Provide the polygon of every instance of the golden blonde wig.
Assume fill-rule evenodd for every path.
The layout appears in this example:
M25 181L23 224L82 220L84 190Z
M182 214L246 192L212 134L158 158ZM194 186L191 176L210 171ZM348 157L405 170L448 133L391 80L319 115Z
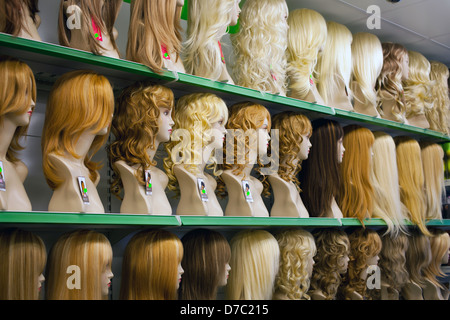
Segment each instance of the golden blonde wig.
M170 110L174 109L174 96L172 90L164 86L145 81L143 82L137 82L123 90L118 98L112 122L112 126L111 130L116 139L109 145L108 150L111 165L120 160L122 160L130 166L138 166L138 170L136 170L136 177L140 184L144 186L144 171L149 169L152 166L156 166L156 161L149 158L148 149L156 150L155 140L159 131L158 122L160 115L160 108L166 108ZM120 195L123 188L123 184L119 172L115 166L112 166L114 171L112 178L111 189L112 193L120 199Z
M75 153L75 147L81 135L85 132L90 130L94 135L107 127L109 128L114 110L114 94L110 83L107 78L92 71L78 70L63 74L55 83L50 93L47 103L42 139L43 170L48 184L54 191L63 181L59 176L55 167L50 161L48 155L52 153L61 156L70 156L79 160L80 156ZM86 157L84 163L90 172L90 180L97 181L99 165L91 160L94 155L106 141L108 134L96 136Z
M0 126L2 123L3 117L8 114L25 114L29 109L33 101L36 102L37 91L35 79L31 68L23 62L12 57L2 56L0 59L0 83L2 84L0 90ZM26 126L18 127L15 132L12 140L6 155L6 160L13 162L19 161L16 153L24 148L20 144L20 139L28 132L28 125Z
M133 236L127 245L124 255L122 265L120 296L120 300L177 300L178 267L182 260L184 252L182 242L175 234L163 229L148 229L139 232Z
M286 67L287 63L286 59L287 39L288 26L287 19L289 11L285 0L246 0L239 17L239 33L231 35L231 40L235 53L236 57L233 68L233 74L237 85L246 87L265 92L277 93L286 91Z
M102 286L102 274L111 270L113 254L111 245L106 236L95 231L82 229L69 232L62 235L53 246L50 252L46 276L46 299L51 300L107 300L108 296L103 295ZM71 266L79 267L78 272L80 283L80 289L70 288L67 284L69 281L69 275L75 271L69 272Z
M317 80L317 88L320 95L326 104L330 103L333 98L334 97L339 94L337 90L338 79L346 86L346 91L350 96L350 79L352 71L352 47L351 47L353 38L352 34L346 26L332 21L327 21L327 38L325 46L321 55L319 56L317 64L317 72L319 76Z
M310 232L300 229L286 229L276 234L275 237L278 242L280 250L280 262L279 271L276 278L275 285L275 292L274 297L279 296L285 297L292 300L310 300L308 293L310 282L310 276L309 272L313 269L314 260L313 259L317 251L314 238Z
M409 273L409 277L408 281L415 283L420 286L423 287L425 284L424 270L428 267L432 260L432 255L429 237L423 234L420 230L415 229L411 230L411 234L409 238L409 243L408 248L406 252L406 267Z
M375 140L372 132L368 129L358 125L349 125L344 128L344 136L343 143L345 152L341 166L341 189L337 200L344 217L353 217L358 218L364 225L364 219L372 217L373 207L373 198L374 192L371 179L372 155L372 147Z
M449 233L444 230L438 229L434 229L430 231L432 235L430 238L431 256L431 261L429 265L424 269L424 274L425 278L438 287L444 289L448 291L448 286L446 289L444 286L438 279L438 278L447 276L441 267L443 258L448 255L450 243L450 238Z
M0 31L14 36L18 36L21 30L21 29L25 28L23 12L26 11L22 8L27 7L33 21L36 25L38 17L37 18L37 13L39 13L38 4L39 0L4 0L0 6L0 15L5 21L4 25L0 25Z
M315 68L320 51L325 48L327 37L327 27L325 19L316 11L304 8L294 10L289 13L288 23L289 27L288 34L288 41L287 58L288 62L287 71L290 93L289 95L299 99L304 99L307 95L311 87L310 78L317 79Z
M177 0L154 0L150 1L146 0L131 0L131 14L128 34L127 53L127 59L144 64L151 68L155 72L160 73L164 65L164 58L161 45L165 47L168 53L175 53L178 61L181 50L181 40L182 42L180 21L181 13L181 7L177 6Z
M381 72L383 65L383 51L381 43L377 36L373 34L365 32L360 32L353 35L353 41L351 46L352 52L352 75L350 83L352 89L356 83L357 84L362 94L362 100L358 102L365 104L369 104L369 103L375 107L377 106L377 94L375 90L376 81ZM353 99L358 99L355 95Z
M438 131L448 135L450 134L449 123L450 102L448 84L449 74L449 70L447 66L440 62L434 61L430 61L431 66L430 79L435 82L431 89L434 102L433 108L426 114L428 120L430 124L430 129Z
M278 272L279 267L280 251L277 240L268 231L262 230L243 230L236 234L231 240L231 258L230 262L231 270L230 275L226 289L226 295L228 300L271 300L274 288L275 278Z
M7 229L0 232L0 300L39 300L38 277L44 272L47 256L45 245L40 237L31 232L18 229Z

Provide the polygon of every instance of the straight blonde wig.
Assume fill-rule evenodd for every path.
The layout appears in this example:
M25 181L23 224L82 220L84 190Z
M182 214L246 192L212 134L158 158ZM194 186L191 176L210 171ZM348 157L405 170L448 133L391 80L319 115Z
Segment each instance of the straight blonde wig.
M347 94L351 96L350 87L350 80L352 72L352 44L353 36L349 29L344 25L331 21L327 21L327 38L325 46L321 55L319 56L317 64L317 72L319 76L317 80L317 88L320 95L326 104L330 103L336 95L339 95L337 85L339 80L344 84Z
M0 57L0 83L2 84L0 88L0 125L2 124L4 116L8 114L25 114L29 109L33 101L36 101L37 92L35 79L31 68L23 62L12 57L6 56ZM20 145L20 139L25 136L28 130L28 126L17 127L10 145L7 151L6 158L8 161L15 162L19 161L17 153L24 148Z
M431 251L430 241L429 237L423 234L420 230L415 229L411 231L411 235L409 238L409 243L408 248L406 252L406 267L409 273L409 277L408 281L416 284L424 288L425 283L424 270L428 267L432 260Z
M32 19L35 24L37 24L38 20L37 14L39 13L38 4L39 0L2 0L0 7L0 16L5 20L4 25L0 25L0 31L17 37L22 29L26 29L26 25L24 23L24 15L23 17L24 8L27 7Z
M279 267L280 251L278 243L274 236L267 231L263 230L242 230L231 239L231 258L230 262L231 270L230 277L226 289L226 295L228 300L271 300L273 293L275 280Z
M243 6L239 18L240 23L239 28L239 32L230 36L235 53L236 58L233 68L233 73L236 84L242 86L265 92L276 93L285 93L286 89L286 67L287 63L286 59L287 39L288 26L287 19L289 11L285 0L246 0Z
M424 272L424 277L437 287L447 291L449 290L448 286L447 289L438 279L438 278L447 276L441 267L444 256L448 255L450 243L450 238L449 233L444 230L434 229L430 231L432 235L430 238L431 256L431 261L429 265L425 267Z
M110 83L107 78L92 71L84 70L77 70L62 75L55 83L48 98L42 137L43 170L48 184L54 190L64 181L59 177L55 165L51 163L49 157L51 153L61 156L70 156L79 160L80 156L75 151L76 144L83 133L90 130L94 135L108 126L108 132L114 110L114 94ZM94 155L106 141L109 134L96 136L86 157L83 162L89 170L91 181L97 181L99 165L91 160Z
M103 294L102 285L102 274L111 270L113 254L111 244L106 236L95 231L82 229L69 232L64 234L59 238L50 251L46 277L46 300L106 300L109 298ZM75 272L69 268L74 266L78 267L77 272L79 276L80 288L71 288L66 284L70 281L68 274Z
M7 229L0 232L0 300L39 300L38 277L44 272L47 256L45 245L41 238L37 235L28 231L17 229Z
M448 83L449 75L449 68L444 64L437 61L430 61L431 66L430 79L435 82L431 89L434 102L433 108L426 113L427 118L430 124L430 129L438 131L448 135L450 134L449 121L450 104Z

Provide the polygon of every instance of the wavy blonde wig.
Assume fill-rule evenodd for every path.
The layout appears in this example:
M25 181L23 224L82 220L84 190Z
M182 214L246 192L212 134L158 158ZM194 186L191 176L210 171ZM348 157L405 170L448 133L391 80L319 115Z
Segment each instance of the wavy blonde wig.
M231 272L226 289L226 295L228 300L271 300L273 293L275 280L279 267L280 251L278 243L274 236L267 231L263 230L242 230L232 238L230 243L231 249L231 261L230 259Z
M379 100L377 108L382 117L384 114L382 108L382 99L395 99L396 106L392 112L397 122L403 122L403 115L406 111L402 80L402 60L407 58L408 52L407 50L403 45L395 43L382 43L383 53L383 67L376 83L377 96Z
M439 288L444 289L448 291L448 286L446 289L443 285L438 279L440 277L445 277L446 275L441 268L443 258L448 255L450 243L450 238L449 233L444 230L436 229L430 231L432 235L430 238L431 256L431 262L424 270L424 277Z
M87 46L91 52L99 56L104 49L100 42L96 39L95 32L92 26L94 22L101 32L109 34L111 43L114 49L119 53L119 51L113 34L114 25L119 13L123 0L104 0L100 1L80 0L61 0L60 5L58 21L58 33L59 43L64 46L70 47L71 35L71 30L67 28L68 17L66 15L65 8L74 5L79 6L81 10L81 30Z
M143 230L134 235L128 243L124 253L122 265L120 296L121 300L177 300L178 267L182 260L184 251L181 240L175 234L163 229L150 229Z
M102 286L102 274L111 270L113 254L111 244L106 236L95 231L81 229L83 230L75 230L64 234L56 241L51 250L49 256L46 278L46 300L107 300L108 296L103 295ZM74 271L68 272L70 266L76 266L80 268L76 271L80 277L80 289L71 288L67 285L69 275Z
M372 217L383 219L387 225L387 233L395 236L400 232L406 232L405 221L407 218L407 210L400 200L400 190L398 176L398 171L396 157L396 146L394 140L389 134L379 131L373 132L375 139L372 150L373 151L371 177L372 184L374 192L373 201L373 212Z
M59 177L55 165L51 163L48 156L52 153L61 156L70 156L77 159L81 157L75 153L75 147L81 135L85 132L90 130L94 135L107 127L109 128L114 110L114 94L110 83L107 78L92 71L84 70L77 70L62 75L55 83L48 98L42 137L43 170L48 184L54 190L64 181ZM97 170L102 166L91 159L94 155L106 141L109 134L96 136L84 161L85 166L89 169L91 181L96 181L98 176Z
M156 149L155 139L159 131L158 122L160 115L160 108L166 108L170 110L174 109L174 96L172 90L164 86L143 81L145 82L138 82L124 89L118 98L112 122L112 126L111 130L116 139L109 145L108 150L111 165L120 160L122 160L130 166L138 166L138 170L136 170L136 177L140 184L144 186L144 171L149 169L152 166L156 166L156 161L151 159L147 151ZM119 172L116 167L112 165L114 172L112 177L111 190L114 195L121 199L120 195L123 188L123 184Z
M426 205L426 212L425 217L428 219L442 219L442 196L445 195L444 166L443 160L444 158L444 152L443 147L435 143L427 142L420 142L421 150L421 154L423 167Z
M326 300L334 300L342 280L341 272L344 268L343 261L350 253L350 242L348 236L343 230L335 229L322 229L315 233L314 234L315 243L317 248L317 253L314 258L315 263L312 274L309 294L310 296L316 292L324 294Z
M14 36L18 36L21 30L26 28L24 21L23 12L26 11L22 8L27 7L33 21L36 25L38 17L37 18L37 13L39 13L38 4L39 0L5 0L1 2L0 9L0 16L5 20L4 25L0 25L0 31Z
M373 199L374 191L371 180L372 162L372 149L375 139L373 133L368 129L358 125L349 125L344 128L344 135L343 144L346 151L341 166L341 189L337 200L344 217L355 217L359 219L363 225L366 218L371 218L373 210Z
M38 277L44 272L47 256L45 245L40 237L31 232L18 229L7 229L0 232L0 267L0 300L39 300Z
M275 292L274 297L280 296L292 300L310 300L308 293L310 282L310 272L313 268L314 261L313 258L317 251L314 238L310 232L300 229L286 229L276 234L275 237L278 242L280 250L280 263L279 270L275 282Z
M289 13L288 23L289 27L288 34L288 41L287 58L288 62L287 71L289 87L290 91L289 95L299 99L305 99L311 87L310 79L317 79L315 68L320 51L325 48L327 37L327 27L326 22L322 15L315 11L310 9L303 8L294 10Z
M336 95L339 95L337 85L339 79L344 84L348 95L351 95L350 88L350 80L352 72L352 44L353 36L349 29L344 25L331 21L327 21L327 38L325 46L321 55L319 56L317 64L317 72L319 76L317 80L317 88L320 95L326 104L330 103Z
M224 66L221 56L221 50L218 41L226 34L226 30L232 20L231 14L237 0L189 0L188 9L187 33L183 51L184 55L184 63L187 73L194 75L211 79L215 81L219 79Z
M127 59L144 64L151 68L155 72L160 73L164 65L164 58L162 48L163 45L169 52L175 52L177 61L180 57L182 39L180 21L181 13L181 7L177 6L177 0L154 0L150 1L146 0L131 0L131 14L128 34L127 53Z
M23 62L14 58L7 56L2 56L0 59L0 83L2 84L0 88L0 125L2 124L4 116L11 113L16 114L25 114L29 109L33 101L36 101L37 92L35 79L31 68ZM28 130L28 126L17 127L10 145L7 151L6 158L8 161L15 162L19 161L17 153L24 148L20 145L20 139L25 136Z
M177 101L175 109L173 132L171 141L165 145L168 157L164 159L164 167L169 178L168 188L173 191L179 192L179 188L176 177L174 173L174 166L182 164L189 171L195 174L198 174L198 165L202 160L202 149L210 143L212 137L211 132L212 124L221 120L226 123L228 119L228 110L224 101L216 95L209 93L194 93L183 96ZM221 174L217 169L217 160L212 152L209 159L210 165L207 167L213 169L215 177Z
M396 152L399 177L400 197L401 200L408 210L409 218L413 224L417 225L424 234L429 235L428 231L425 224L426 205L424 191L424 177L420 146L418 142L412 138L404 136L398 136L394 138L396 145Z
M382 248L382 242L380 237L376 231L366 228L359 228L349 235L350 246L350 250L348 266L348 271L341 285L340 290L344 300L351 300L351 296L353 292L360 294L363 298L367 298L366 289L366 274L368 266L368 260L379 255Z
M408 248L406 252L406 267L409 273L409 277L408 281L416 284L422 287L425 285L425 281L424 270L428 267L432 260L432 255L429 237L423 234L420 230L415 229L411 231L411 235L409 238L409 243Z
M229 244L225 237L220 233L216 231L208 229L195 229L183 235L182 240L184 251L183 259L181 263L184 270L182 281L180 285L179 296L180 300L215 300L217 295L217 291L222 282L225 277L226 271L226 266L229 262L231 257L231 249Z
M236 57L233 68L233 73L236 84L242 86L265 92L278 93L286 91L286 68L287 62L286 57L288 25L286 20L288 16L289 11L285 0L246 0L243 6L239 18L240 24L238 33L230 36Z
M354 90L355 85L358 85L362 94L361 99L354 95L354 100L358 99L358 102L362 104L370 104L376 107L377 105L377 94L375 88L377 79L381 72L383 65L383 51L381 43L377 36L373 34L365 32L359 32L354 35L351 47L352 53L352 74L350 87Z
M430 129L438 131L448 135L450 134L449 123L449 116L450 104L448 84L449 74L449 69L445 64L435 61L430 61L431 66L430 79L435 82L431 89L434 100L433 108L426 113L427 118L430 124Z

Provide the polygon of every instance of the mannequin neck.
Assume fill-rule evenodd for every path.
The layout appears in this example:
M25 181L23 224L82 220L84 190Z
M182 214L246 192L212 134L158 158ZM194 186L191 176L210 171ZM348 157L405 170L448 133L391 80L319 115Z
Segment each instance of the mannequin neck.
M1 135L0 144L0 159L6 159L6 155L9 149L9 147L14 136L14 134L17 128L17 125L16 125L9 120L8 117L3 117L0 127L0 137Z
M153 160L155 156L157 151L160 144L160 143L156 138L154 142L154 147L153 149L149 148L147 151L147 153L151 161Z
M296 169L300 161L300 159L296 157L291 157L293 158L287 157L283 157L280 162L280 166L288 167L287 166L288 161L289 161L293 164ZM294 170L290 172L288 176L290 182L293 178L295 174L296 170L294 168Z
M84 159L85 159L89 151L96 136L95 134L94 134L90 131L86 131L82 133L75 145L75 153L81 158L77 159L80 165L84 163Z

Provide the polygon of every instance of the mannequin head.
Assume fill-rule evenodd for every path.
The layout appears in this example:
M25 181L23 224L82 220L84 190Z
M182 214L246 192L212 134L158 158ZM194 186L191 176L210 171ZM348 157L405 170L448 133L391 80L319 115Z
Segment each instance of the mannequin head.
M344 135L343 129L339 123L333 120L323 119L312 121L313 131L314 133L311 138L311 143L313 146L307 160L303 161L300 173L300 179L302 187L302 199L307 209L311 216L325 216L330 208L333 197L338 195L340 186L340 164L344 150L342 142Z
M366 297L366 286L367 268L371 265L377 265L379 258L378 256L382 248L382 242L380 237L376 231L365 228L359 228L349 235L350 245L350 250L348 266L348 271L340 288L344 299L351 299L351 295L354 291L363 297Z
M376 81L383 67L383 51L381 43L377 36L373 34L364 32L354 34L351 48L352 52L352 75L351 82L356 85L358 85L361 92L361 97L354 96L355 102L357 99L360 104L369 104L376 108L377 104L377 94L375 90Z
M0 259L0 300L38 300L41 286L44 279L42 275L46 264L47 254L44 243L40 237L28 231L16 229L7 229L0 232L0 252L2 259Z
M280 251L277 240L267 231L263 230L252 230L241 231L232 238L231 243L231 258L230 262L231 270L230 277L227 286L227 300L268 300L272 299L275 279L279 268Z
M288 9L285 0L248 0L244 3L240 17L239 33L230 36L236 57L233 69L233 73L237 84L246 87L265 92L278 93L281 91L285 92L286 57L288 24L287 25Z
M42 139L43 167L47 182L51 188L55 189L63 182L50 162L48 156L51 152L56 155L79 159L81 155L76 154L75 147L82 134L88 132L96 136L87 155L85 156L84 163L90 172L90 179L96 182L100 165L91 160L94 155L105 142L108 137L111 120L114 110L114 94L110 83L107 78L92 71L78 70L63 74L55 83L50 93L47 104Z
M314 234L315 243L317 248L317 253L314 258L315 263L311 280L311 293L322 293L327 301L335 299L338 288L341 283L342 279L341 275L347 272L350 250L350 244L348 236L343 230L335 229L323 229Z
M376 84L377 95L380 101L378 106L378 110L383 117L382 102L383 99L394 99L396 106L393 111L393 114L397 122L404 122L403 115L405 111L402 80L408 79L408 69L409 61L408 52L405 47L400 44L392 43L382 43L383 53L383 67Z
M132 0L130 21L129 30L127 49L127 59L145 64L155 72L161 72L164 65L164 57L161 49L161 45L165 46L168 52L175 52L177 60L181 51L181 40L182 42L180 19L182 6L178 6L178 0L154 0L150 1L144 0Z
M148 151L152 150L156 151L160 143L164 143L169 141L173 123L172 116L172 111L174 107L174 96L172 90L166 87L148 82L136 82L136 83L124 89L118 99L117 102L111 129L116 139L108 148L110 159L112 164L120 160L124 161L130 166L136 165L140 168L136 171L136 177L141 184L144 185L144 170L148 170L150 166L156 166L156 161L151 159ZM113 165L114 173L111 191L119 198L123 185L119 173Z
M358 125L349 125L344 128L344 136L343 143L346 151L343 160L341 168L341 187L338 199L338 202L344 217L357 217L364 225L364 219L372 217L373 207L373 188L370 177L372 165L372 147L375 139L373 133L368 129Z
M448 111L450 107L449 91L448 87L449 71L448 67L443 63L435 61L430 61L431 66L430 79L435 82L431 89L434 100L433 108L426 113L427 118L430 124L430 129L439 131L445 134L449 134L449 118Z
M97 300L108 299L108 285L113 275L111 271L111 267L113 254L111 245L108 239L102 234L95 231L87 230L76 230L64 234L59 238L50 251L47 272L46 300ZM80 289L72 289L67 286L69 276L75 272L68 267L78 266L79 268L75 271L79 274ZM76 283L75 279L72 283Z
M18 161L17 152L24 148L20 145L20 140L27 132L31 114L33 112L36 99L36 85L33 73L29 66L23 62L11 57L4 56L0 58L0 81L2 84L0 91L0 129L4 124L5 120L11 121L17 125L14 135L6 154L7 160L13 162Z
M180 286L179 297L182 300L215 300L218 287L225 286L227 283L230 267L229 263L231 256L231 249L225 237L221 234L213 230L205 229L196 229L189 232L183 236L182 241L184 249L184 256L181 264L184 270L183 278Z
M393 236L397 235L400 231L405 231L404 221L407 217L406 209L400 199L400 190L398 180L398 171L396 159L396 148L394 140L389 134L379 131L373 132L375 139L372 150L373 151L371 177L374 195L373 198L373 217L380 218L386 222L387 226L387 232Z
M411 234L409 238L409 243L408 248L406 252L406 267L409 273L409 277L408 281L415 283L420 286L424 286L425 282L424 271L432 261L432 254L431 250L429 237L425 235L417 229L413 229L415 230L411 230Z
M399 176L400 197L402 202L408 210L409 219L420 228L420 229L424 234L429 235L429 233L425 225L425 220L426 206L424 192L424 177L420 146L418 142L412 138L404 136L398 136L394 138L396 145L397 164Z
M275 295L281 295L293 300L300 300L304 299L309 300L308 292L314 264L314 257L317 251L314 239L310 232L300 229L285 229L275 235L278 242L280 250L280 262L279 271L276 278L275 285Z
M425 278L438 287L444 289L444 288L437 278L442 277L446 275L441 268L441 264L448 264L449 259L449 255L450 241L449 233L444 230L439 229L430 230L432 235L430 238L431 254L431 261L429 265L424 269L424 274Z
M326 44L321 55L319 57L317 65L317 71L319 75L317 85L318 90L325 103L328 104L333 101L335 96L345 94L345 91L340 92L338 91L337 82L338 78L344 84L348 94L350 94L350 87L349 87L352 68L352 34L346 26L332 21L327 21L327 37Z
M183 246L179 238L171 232L161 229L150 229L148 230L143 230L134 235L128 243L124 253L122 268L120 295L120 300L176 300L177 296L177 292L183 271L181 267L181 263L183 256Z
M4 25L0 25L0 31L14 36L18 36L23 31L30 33L25 23L23 13L28 10L31 16L32 20L34 24L39 25L40 20L37 14L39 13L38 4L39 0L8 0L6 1L2 1L2 5L0 5L0 15L4 21Z
M318 57L324 49L327 41L327 27L325 19L317 12L310 9L303 8L290 11L288 21L289 26L288 35L288 47L287 51L289 86L290 90L297 92L300 99L304 99L310 90L310 76L315 77L315 68Z
M92 20L103 34L109 34L112 45L117 52L119 51L113 35L113 29L123 1L121 0L101 0L97 1L81 0L61 0L58 21L58 33L59 41L61 45L69 47L71 38L71 31L67 27L67 21L69 17L67 16L65 11L69 6L76 5L81 9L81 31L85 40L86 41L91 52L98 55L105 49L101 44L101 42L96 39L94 30L92 26Z
M444 169L443 163L444 153L443 147L435 143L427 142L420 142L421 149L421 153L423 168L426 204L427 204L425 217L428 219L442 219L442 195L445 194Z

